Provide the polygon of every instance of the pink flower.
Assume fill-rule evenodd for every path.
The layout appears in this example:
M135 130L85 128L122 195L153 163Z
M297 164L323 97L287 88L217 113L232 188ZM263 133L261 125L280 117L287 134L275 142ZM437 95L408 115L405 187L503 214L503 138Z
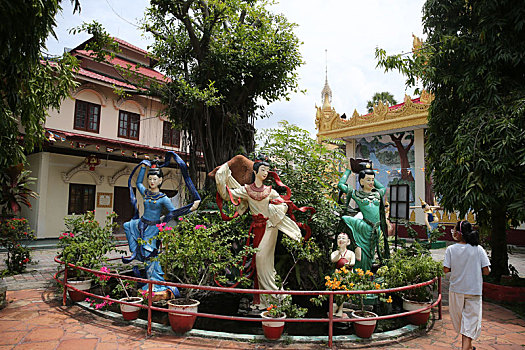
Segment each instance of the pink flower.
M72 232L68 235L73 238L74 236L74 234Z
M85 302L90 302L91 301L88 297L87 299L86 297Z
M110 279L111 279L111 277L106 275L97 275L100 279L106 281ZM101 267L100 271L105 273L109 273L110 271L110 269L105 266Z
M181 217L178 218L179 221L183 221L183 218Z
M171 231L172 229L172 227L169 227L169 226L164 229L167 231Z
M204 225L196 225L194 228L195 230L200 229L206 229L208 228Z

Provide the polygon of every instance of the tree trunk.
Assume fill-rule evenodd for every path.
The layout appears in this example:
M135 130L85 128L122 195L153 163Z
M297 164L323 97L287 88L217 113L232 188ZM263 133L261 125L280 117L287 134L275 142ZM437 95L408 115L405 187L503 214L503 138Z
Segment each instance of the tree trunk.
M400 158L401 170L401 179L412 182L414 181L413 175L409 172L410 164L408 160L408 153L412 146L414 141L413 138L405 149L404 145L403 147L402 141L404 134L399 137L395 137L394 135L389 135L391 139L394 143L397 149Z
M490 245L492 250L491 257L491 276L499 283L501 276L509 274L508 265L508 259L506 229L506 211L504 207L499 207L497 208L493 208L491 212L491 230Z

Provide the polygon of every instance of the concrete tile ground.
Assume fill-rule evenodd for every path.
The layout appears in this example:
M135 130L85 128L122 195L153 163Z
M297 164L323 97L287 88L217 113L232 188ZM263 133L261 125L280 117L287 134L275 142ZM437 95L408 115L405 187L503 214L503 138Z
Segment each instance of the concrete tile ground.
M126 323L100 317L75 305L62 307L61 300L55 291L52 275L56 270L56 265L53 260L55 250L35 251L34 258L40 262L30 267L27 273L7 278L9 306L0 311L0 349L73 349L77 350L92 349L161 349L165 348L178 349L325 349L327 344L287 344L283 342L253 343L179 336L172 333L153 332L152 336L148 337L144 329L132 326ZM525 321L511 311L494 304L483 302L483 325L481 337L474 344L477 349L525 349ZM453 330L448 312L448 308L444 302L442 321L434 318L429 326L428 331L386 343L334 343L333 349L365 348L372 349L460 349L461 339ZM511 254L511 262L523 276L525 270L525 253ZM445 249L432 253L438 261ZM443 285L445 290L448 284L445 278Z

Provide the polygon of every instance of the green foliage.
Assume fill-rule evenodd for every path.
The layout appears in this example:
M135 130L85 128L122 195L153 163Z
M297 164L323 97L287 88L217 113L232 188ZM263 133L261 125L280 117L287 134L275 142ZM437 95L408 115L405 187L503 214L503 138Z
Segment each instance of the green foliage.
M281 121L277 129L266 129L257 135L257 152L267 155L271 160L272 166L278 172L283 183L290 187L292 194L291 199L298 207L309 206L316 208L316 212L309 224L312 230L312 235L322 254L323 258L317 260L315 264L305 261L299 262L296 267L296 277L290 280L290 288L295 289L315 290L322 282L322 278L331 267L330 258L329 258L332 248L332 240L330 236L336 232L339 220L336 200L338 192L337 187L341 170L344 166L346 159L341 149L333 145L322 145L313 140L307 131L285 121ZM278 260L279 248L276 254L276 261L290 259L290 254L280 255ZM306 221L306 215L296 212L296 218L300 221ZM291 266L292 262L277 267L279 273L284 275L284 265Z
M5 169L0 169L0 186L1 190L0 195L0 213L2 217L7 217L18 214L21 209L21 203L31 209L30 198L37 198L38 194L29 187L34 184L35 178L30 177L31 171L23 169L23 164L17 164L19 165L9 167Z
M91 36L91 38L87 43L84 48L87 51L93 51L92 59L100 63L106 61L107 57L114 58L116 54L121 52L117 43L109 35L104 29L101 24L96 21L89 23L84 22L80 26L70 29L69 33L75 35L78 33L85 32Z
M297 91L297 68L303 63L299 51L299 41L293 32L295 25L288 22L283 16L270 13L266 8L271 2L264 0L245 1L235 0L226 2L218 0L202 1L174 0L153 0L147 12L143 28L154 36L155 42L150 48L158 63L158 67L172 80L168 85L158 87L163 102L169 106L167 112L171 121L189 131L190 153L193 157L197 148L203 151L206 169L209 171L236 155L239 148L251 153L254 148L253 138L254 132L252 124L254 118L265 116L264 106L275 101L288 98L290 91ZM190 160L190 165L197 164L195 160Z
M303 318L307 313L309 309L300 307L292 302L292 298L291 295L281 295L283 294L274 296L272 294L269 298L270 306L267 307L267 315L271 317L278 318L283 316L283 313L288 318Z
M425 282L444 275L442 263L434 260L428 253L418 249L416 248L406 250L402 249L395 252L387 262L383 270L384 284L387 288L395 288ZM431 300L432 296L432 291L437 289L437 282L428 286L408 290L399 293L403 295L406 299L422 302Z
M77 65L77 60L68 54L49 60L42 55L45 41L50 35L54 35L55 17L60 10L60 1L54 0L30 1L15 1L1 5L0 18L2 25L0 31L0 45L3 49L0 54L0 136L0 169L25 161L25 152L31 151L44 140L44 131L43 126L47 116L48 107L58 109L61 102L75 85L73 77L74 69ZM75 10L79 9L79 2L74 0ZM23 131L19 132L19 123Z
M113 233L118 226L118 224L112 220L118 216L113 212L107 216L103 227L95 220L93 211L89 211L82 215L75 215L64 217L66 229L59 237L58 248L61 261L75 265L91 269L97 269L107 264L108 259L107 254L117 250L114 244L113 237ZM88 276L91 274L79 270L75 270L76 277Z
M459 210L461 215L472 209L475 213L481 226L491 226L492 272L498 278L508 272L505 227L507 218L516 222L525 220L525 92L525 40L525 4L507 0L466 2L461 0L453 0L445 3L435 0L428 0L424 6L423 23L427 38L421 50L411 56L386 56L384 50L377 49L378 64L387 70L396 69L407 75L407 86L413 86L417 78L421 79L424 88L435 95L429 115L427 135L427 153L428 169L432 172L434 190L440 198L440 205L449 211Z
M381 275L375 275L370 270L364 271L360 268L354 269L347 269L345 265L341 269L337 269L329 276L325 276L326 283L325 281L326 290L333 291L365 291L382 289L381 282L382 280ZM364 311L364 300L368 294L364 293L362 294L337 294L334 296L334 300L337 305L341 305L348 300L352 300L361 306L361 311ZM326 295L322 295L310 299L315 305L319 306L329 297ZM374 294L379 296L381 300L388 303L392 302L392 298L385 299L383 293L378 294Z
M380 100L385 105L388 101L389 106L392 106L397 104L397 102L392 94L388 92L379 92L374 94L371 100L367 102L367 105L368 113L372 113L373 111L373 107L377 105Z
M243 257L252 255L255 250L250 247L246 247L242 245L246 240L248 232L246 219L240 218L228 222L219 221L216 214L212 215L197 212L185 217L174 227L161 227L158 237L163 243L163 248L157 259L159 260L168 280L179 283L199 285L214 285L214 279L223 284L239 282L242 286L250 282L245 276L235 272L243 270ZM198 294L205 295L207 292L194 289L182 289L181 293L187 300Z
M30 228L26 218L13 218L11 219L0 219L0 247L1 247L7 250L7 258L5 261L7 268L2 274L18 274L24 272L28 264L32 262L31 255L31 249L26 246L31 241L35 239L33 232Z

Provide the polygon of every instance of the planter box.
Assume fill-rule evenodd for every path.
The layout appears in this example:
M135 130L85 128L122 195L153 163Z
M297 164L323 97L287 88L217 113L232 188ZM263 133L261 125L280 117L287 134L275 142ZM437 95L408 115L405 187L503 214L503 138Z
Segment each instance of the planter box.
M283 332L285 324L285 322L264 322L263 320L262 325L264 334L267 339L272 340L278 340L281 336ZM276 319L271 317L267 315L268 311L265 311L261 313L261 317L264 319ZM283 316L278 318L277 319L285 319L286 315Z
M523 302L525 293L525 287L504 286L490 283L486 282L483 282L483 298L491 299L495 301L518 302Z
M445 248L446 246L446 242L444 241L437 241L430 243L430 249L438 249ZM427 241L421 241L420 243L423 245L429 245L429 242Z
M91 287L92 280L74 280L72 279L67 281L68 284L73 287L81 291L88 291ZM70 297L70 299L74 302L78 302L82 301L87 297L82 293L68 288L68 293Z
M406 316L409 322L414 325L422 325L427 323L429 318L431 309L427 309L418 313ZM407 311L412 311L420 309L432 303L433 302L419 302L408 300L403 297L403 309Z

